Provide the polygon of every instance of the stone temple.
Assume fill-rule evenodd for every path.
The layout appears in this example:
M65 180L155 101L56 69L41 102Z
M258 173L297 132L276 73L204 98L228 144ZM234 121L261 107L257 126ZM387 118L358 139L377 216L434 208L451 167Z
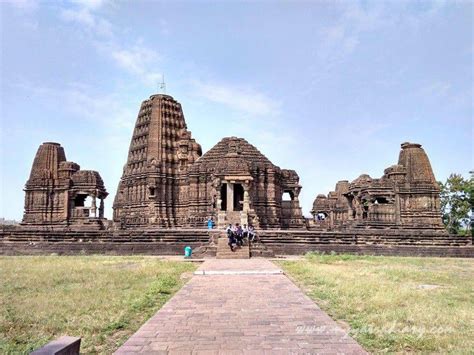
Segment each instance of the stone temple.
M439 186L434 176L429 159L420 144L402 143L397 164L385 169L384 175L378 179L373 179L369 175L363 174L350 183L346 180L340 181L336 184L336 189L327 195L318 195L314 202L312 211L313 219L311 225L315 228L332 229L352 227L389 228L416 228L439 229L443 228L440 209Z
M79 225L101 229L104 218L104 200L108 195L101 177L97 171L81 170L78 164L66 160L65 151L58 143L47 142L40 146L35 157L29 178L25 187L25 206L23 224L28 225L60 226Z
M335 190L326 195L317 195L309 218L304 217L299 202L301 187L297 172L276 166L254 146L241 137L225 137L204 154L187 127L181 105L169 95L159 94L152 96L141 104L123 171L113 203L113 220L104 219L104 201L108 194L99 172L81 169L77 163L67 161L63 147L59 143L44 142L37 151L25 189L25 208L21 227L0 227L0 254L33 254L42 253L181 254L184 246L191 246L205 256L230 257L223 226L236 223L252 225L258 230L258 241L247 246L237 257L264 256L283 254L302 254L309 251L396 255L474 256L471 237L448 235L441 221L439 189L427 155L419 143L402 143L398 163L386 169L382 177L374 178L364 174L352 181L345 180L337 182ZM217 228L208 231L206 221L212 216Z
M300 191L299 178L294 170L281 169L270 162L259 150L242 138L230 137L223 139L202 156L201 146L193 139L186 125L181 105L170 96L164 95L155 95L143 102L135 126L127 160L114 202L114 221L122 228L131 228L139 226L175 227L203 227L210 216L221 226L230 223L252 224L258 228L303 228L305 223L299 203L298 196ZM290 193L291 201L281 201L284 192Z

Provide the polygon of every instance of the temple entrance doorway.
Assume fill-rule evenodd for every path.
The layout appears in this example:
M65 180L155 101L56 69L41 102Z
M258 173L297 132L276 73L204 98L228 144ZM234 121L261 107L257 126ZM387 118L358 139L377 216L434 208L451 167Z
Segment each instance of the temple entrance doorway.
M244 198L244 189L242 185L237 183L235 184L234 185L234 199L233 203L234 211L241 211L243 210L243 206L242 202Z
M224 227L230 224L248 224L248 213L250 210L250 201L247 190L249 183L252 179L251 177L246 177L246 179L231 179L221 180L221 184L219 190L220 194L219 198L221 202L219 206L218 215L218 227Z
M221 205L220 207L221 211L226 211L227 209L227 184L225 183L221 185L220 193L221 199Z

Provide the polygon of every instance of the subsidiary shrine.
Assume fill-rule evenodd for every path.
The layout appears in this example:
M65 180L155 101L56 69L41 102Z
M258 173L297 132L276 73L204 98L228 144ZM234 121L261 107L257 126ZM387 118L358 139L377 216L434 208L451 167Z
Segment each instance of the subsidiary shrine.
M304 217L299 202L301 187L296 171L277 167L254 146L243 138L225 137L205 154L187 128L181 104L168 95L153 95L141 104L123 171L113 203L113 221L104 218L104 205L108 194L98 171L82 170L77 163L67 161L64 148L58 143L45 142L38 148L25 189L25 210L21 226L0 228L0 254L37 254L55 252L63 254L86 253L133 254L181 254L185 246L192 246L198 257L240 257L303 254L309 251L397 255L473 256L472 239L468 237L448 235L441 221L439 189L428 157L420 144L402 143L397 164L388 167L380 179L362 175L353 181L339 180L334 191L315 197L310 219ZM258 242L252 243L236 254L229 254L225 245L225 226L236 223L253 226L257 230ZM216 227L208 231L206 222L211 217Z

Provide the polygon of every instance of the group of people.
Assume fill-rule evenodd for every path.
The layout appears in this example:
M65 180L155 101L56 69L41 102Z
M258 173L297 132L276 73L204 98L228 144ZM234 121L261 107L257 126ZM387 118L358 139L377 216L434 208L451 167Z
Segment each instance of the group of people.
M252 226L248 226L244 224L243 228L239 223L234 224L236 225L229 224L227 228L226 227L226 231L228 238L228 244L231 250L234 251L234 243L238 247L242 246L244 242L244 239L248 238L249 242L253 242L257 237L255 230Z

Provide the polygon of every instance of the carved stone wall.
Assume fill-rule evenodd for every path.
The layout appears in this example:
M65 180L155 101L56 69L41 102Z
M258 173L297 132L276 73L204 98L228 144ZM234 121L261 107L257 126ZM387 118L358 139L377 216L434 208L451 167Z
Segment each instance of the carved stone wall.
M186 174L188 167L202 154L200 145L196 143L187 129L181 105L169 95L154 95L142 103L136 122L127 159L114 201L114 221L124 227L153 225L164 227L174 227L179 225L183 215L183 209L186 205L187 183Z
M428 157L420 144L408 143L402 143L398 163L386 169L383 176L378 179L373 179L369 175L363 174L349 184L347 181L338 182L335 192L330 192L328 196L318 195L314 202L312 211L313 219L310 224L312 228L329 229L342 229L351 227L382 228L400 228L443 229L441 217L439 195L440 190L433 173Z
M193 139L187 129L181 105L169 95L154 95L142 103L135 126L127 160L114 202L114 222L121 228L131 228L140 226L181 227L190 227L205 226L206 220L211 217L224 223L249 223L262 228L301 228L305 225L298 199L300 188L298 175L292 170L282 170L273 164L253 146L243 139L234 137L225 138L203 156L200 145ZM283 192L289 192L293 199L288 203L282 203Z
M304 227L304 221L298 199L301 188L298 175L292 170L283 170L273 164L255 147L242 138L228 137L223 139L193 164L189 172L189 200L188 215L203 218L212 216L218 220L220 211L225 213L227 223L241 222L243 213L248 223L263 228L299 228ZM293 201L282 201L283 192L290 192ZM238 212L240 216L233 220L233 212Z
M23 221L23 225L87 225L92 227L101 228L103 219L104 205L103 200L108 196L101 177L96 171L81 170L78 164L66 161L66 156L63 148L58 143L46 142L39 147L31 170L30 176L25 187L25 207ZM87 199L90 205L86 204Z
M282 169L275 165L256 148L243 138L225 137L202 156L201 147L188 132L181 104L168 95L152 95L141 104L130 144L128 155L113 204L113 222L117 229L162 228L204 228L208 218L212 217L219 227L232 223L250 224L261 229L285 229L344 230L365 228L394 229L404 228L442 230L439 195L439 189L428 158L420 144L403 143L397 164L387 168L381 178L372 178L365 173L350 183L346 180L337 182L335 190L326 195L318 195L313 204L313 219L305 220L299 202L300 187L298 174L294 170ZM102 179L96 171L81 170L78 164L66 160L64 149L57 143L47 142L39 147L25 189L25 209L23 224L54 226L80 226L103 227L104 200L107 195Z

